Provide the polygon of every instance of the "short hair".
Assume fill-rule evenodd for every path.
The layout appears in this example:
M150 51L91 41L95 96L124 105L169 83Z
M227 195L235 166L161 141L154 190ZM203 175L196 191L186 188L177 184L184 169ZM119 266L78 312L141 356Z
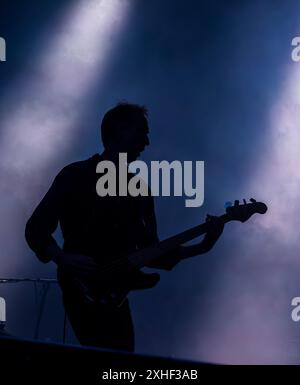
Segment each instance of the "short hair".
M132 104L124 101L119 103L113 108L107 111L104 116L102 120L101 127L101 136L104 147L106 147L112 137L121 129L128 129L128 124L132 119L138 115L144 117L147 121L148 115L148 111L146 107L142 105Z

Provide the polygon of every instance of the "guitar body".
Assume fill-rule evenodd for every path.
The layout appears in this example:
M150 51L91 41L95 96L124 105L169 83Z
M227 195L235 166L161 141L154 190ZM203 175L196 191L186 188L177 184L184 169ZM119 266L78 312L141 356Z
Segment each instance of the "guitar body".
M123 269L117 272L105 273L98 273L94 276L80 277L69 272L65 272L68 276L68 280L71 280L76 289L80 295L84 295L85 301L92 303L98 303L102 305L113 306L121 306L131 290L143 290L152 288L160 281L160 275L156 273L145 273L138 269L127 266Z

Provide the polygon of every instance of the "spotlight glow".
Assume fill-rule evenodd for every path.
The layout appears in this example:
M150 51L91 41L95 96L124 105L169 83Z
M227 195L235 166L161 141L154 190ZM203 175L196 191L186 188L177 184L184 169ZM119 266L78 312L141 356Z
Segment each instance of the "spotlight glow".
M10 97L11 103L14 107L2 124L0 160L1 166L9 168L36 170L38 166L43 166L61 151L71 145L74 134L75 124L82 111L81 105L93 83L100 80L104 76L110 52L118 39L129 10L128 2L124 0L83 0L67 16L50 39L50 43L45 41L43 45L45 51L39 52L39 57L33 58L33 65L31 73L26 75L23 82L16 84Z
M299 349L296 355L292 352L291 340L299 340L298 325L291 320L291 299L300 293L299 275L300 269L300 260L299 256L300 244L299 230L300 226L300 128L300 65L292 62L287 64L286 71L287 75L277 101L270 110L269 123L266 129L266 139L263 150L252 163L253 171L250 182L243 186L243 191L249 193L259 200L266 202L269 208L266 215L253 217L245 227L240 226L235 229L235 239L241 238L231 252L230 258L222 266L223 279L217 285L218 302L207 316L206 331L199 336L199 344L205 352L204 358L208 360L233 364L278 364L300 362Z
M6 273L20 271L19 259L24 250L24 224L37 199L44 190L43 183L48 183L53 177L47 178L47 171L58 157L62 157L76 139L77 127L76 123L80 117L90 91L95 84L99 85L105 75L113 49L120 40L120 35L128 16L130 8L128 0L82 0L62 15L61 22L54 26L52 33L47 32L40 42L40 49L37 56L32 58L32 66L10 87L10 91L5 95L1 106L2 114L0 141L0 169L2 182L0 186L1 202L1 229L0 240L3 252L1 256L2 262L2 271Z

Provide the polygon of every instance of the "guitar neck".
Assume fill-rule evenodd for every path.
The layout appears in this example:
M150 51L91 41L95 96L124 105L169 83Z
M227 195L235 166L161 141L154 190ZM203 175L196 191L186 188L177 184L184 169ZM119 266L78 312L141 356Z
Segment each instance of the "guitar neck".
M204 234L208 231L210 224L205 222L183 232L168 238L150 247L136 252L132 254L128 257L129 262L133 265L139 268L143 267L152 261L166 253L189 241L193 240L195 238ZM231 220L231 219L227 213L219 217L222 220L224 224Z

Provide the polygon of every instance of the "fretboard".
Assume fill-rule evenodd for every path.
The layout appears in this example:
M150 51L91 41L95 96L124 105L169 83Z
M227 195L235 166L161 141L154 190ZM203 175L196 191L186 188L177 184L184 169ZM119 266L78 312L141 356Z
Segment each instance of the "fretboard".
M205 222L183 232L168 238L151 246L151 247L140 250L134 253L127 257L130 263L136 267L141 268L162 255L195 238L204 234L208 231L210 224ZM231 220L228 214L225 214L219 217L223 222L224 224Z

